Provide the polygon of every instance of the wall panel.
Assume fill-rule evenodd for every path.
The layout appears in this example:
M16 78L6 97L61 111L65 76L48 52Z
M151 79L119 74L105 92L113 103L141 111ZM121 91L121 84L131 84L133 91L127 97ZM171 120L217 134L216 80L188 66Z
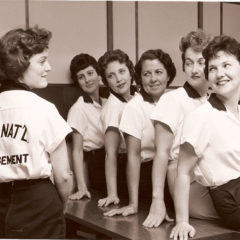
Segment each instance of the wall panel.
M218 2L204 2L203 5L203 29L214 36L220 34L220 3Z
M30 26L37 24L52 31L53 37L50 47L50 63L52 66L52 70L49 76L49 83L67 83L71 82L69 76L69 65L72 58L77 54L82 52L91 54L98 59L107 48L106 12L106 2L100 1L76 1L36 0L30 0L29 7L29 18Z
M185 80L185 77L182 72L181 54L179 48L179 42L182 36L186 35L189 31L197 29L197 2L139 2L139 56L146 50L152 48L160 48L169 53L173 60L176 66L177 70L177 76L171 85L178 86L182 85Z
M226 34L231 36L235 38L239 41L240 41L240 5L227 3L223 3L223 34Z
M134 1L130 2L129 1L125 2L114 1L113 4L113 48L116 49L118 48L121 49L127 53L132 61L135 63L136 56L135 45L136 41L135 36L135 3Z
M13 28L21 27L25 27L25 0L1 0L0 3L0 36L1 36Z

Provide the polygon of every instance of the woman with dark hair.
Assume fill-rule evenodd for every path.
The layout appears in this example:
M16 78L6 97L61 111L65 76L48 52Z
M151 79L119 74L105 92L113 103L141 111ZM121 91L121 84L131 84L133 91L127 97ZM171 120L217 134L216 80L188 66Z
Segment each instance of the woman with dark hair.
M226 226L235 230L240 230L240 211L239 207L240 203L240 153L239 149L240 141L240 108L238 103L240 98L240 44L234 39L228 36L223 35L214 38L203 52L206 63L205 74L210 83L214 93L211 96L208 101L186 117L182 132L179 162L175 190L176 225L172 231L170 237L176 239L187 239L188 236L193 237L195 233L194 227L189 224L189 215L188 210L190 182L192 173L200 184L208 188L216 210Z
M123 195L127 195L127 189L125 172L127 156L126 155L126 147L123 135L119 132L119 126L123 110L125 108L126 104L132 97L130 92L130 88L134 78L134 68L133 64L126 53L118 49L106 52L99 60L98 62L103 83L110 88L110 95L103 109L101 116L101 120L103 128L106 155L105 162L105 170L107 189L107 197L99 200L99 206L107 206L112 203L117 204L119 203L119 199L118 194Z
M209 85L207 80L205 79L204 72L205 61L202 55L202 50L206 47L210 40L210 36L201 30L197 31L192 31L182 38L179 46L182 53L183 69L186 75L186 81L183 86L175 90L168 92L161 97L151 117L154 122L155 130L155 135L156 153L153 162L153 169L152 173L153 185L152 202L149 214L143 224L146 227L158 227L164 219L170 221L170 220L166 212L166 208L164 200L164 191L166 174L170 193L173 198L174 187L176 175L180 141L180 135L184 117L207 100L207 93ZM191 190L190 213L191 217L213 219L217 217L216 213L207 190L194 181L192 181Z
M81 199L85 196L89 198L91 197L88 187L88 179L90 182L90 187L104 192L105 186L104 161L105 157L104 144L104 136L99 123L103 104L105 103L106 99L100 97L99 92L99 86L101 79L96 59L89 55L81 53L75 56L72 60L70 66L71 77L75 85L81 89L82 94L70 109L68 115L68 122L73 130L72 138L73 136L73 148L72 152L73 160L73 168L77 184L77 190L74 194L70 196L70 199L75 200Z
M127 168L127 174L129 198L129 205L121 208L108 211L103 215L108 216L113 216L119 214L126 216L137 213L138 209L138 198L143 202L150 204L151 202L151 191L152 187L151 180L151 175L152 161L155 153L154 132L154 127L150 117L156 104L166 88L173 80L176 74L175 66L168 54L159 49L145 51L135 67L136 79L141 88L140 93L135 95L127 104L123 112L119 129L124 133L127 145L127 153L128 157Z
M25 30L19 29L11 30L2 37L0 41L0 80L1 84L0 93L0 120L1 124L0 153L0 238L54 238L56 239L65 237L65 225L63 211L64 206L72 189L72 173L70 170L65 140L66 135L72 130L59 114L55 106L30 91L35 88L43 88L47 86L47 76L51 68L48 61L48 46L51 35L49 31L36 27ZM56 188L50 179L53 173Z

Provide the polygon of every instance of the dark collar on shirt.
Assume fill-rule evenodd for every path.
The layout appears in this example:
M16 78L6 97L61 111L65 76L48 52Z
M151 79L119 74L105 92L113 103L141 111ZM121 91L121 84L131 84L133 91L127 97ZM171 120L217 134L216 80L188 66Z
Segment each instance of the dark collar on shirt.
M17 82L15 83L9 83L6 81L7 82L3 82L0 88L0 92L2 92L12 90L24 90L29 91L31 90L26 84Z
M83 93L82 96L85 103L93 103L93 101L90 96L89 96L85 93Z
M83 99L85 103L89 103L93 104L94 102L91 97L87 94L83 92L82 95ZM100 96L99 99L99 104L102 105L102 101Z
M201 97L199 93L187 82L185 82L183 86L183 87L187 93L189 97L193 98L196 99L194 98L199 98Z
M217 97L215 93L213 93L208 100L212 106L213 107L221 111L226 111L226 108L222 102Z
M127 102L123 97L115 92L111 89L110 88L110 92L121 101L123 102Z
M142 88L144 87L141 87L140 92L140 93L142 96L144 100L145 101L150 103L154 103L153 98Z

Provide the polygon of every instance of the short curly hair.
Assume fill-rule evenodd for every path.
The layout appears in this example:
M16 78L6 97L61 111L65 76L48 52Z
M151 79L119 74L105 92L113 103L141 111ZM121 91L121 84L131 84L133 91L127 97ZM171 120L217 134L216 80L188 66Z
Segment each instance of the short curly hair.
M47 49L52 35L51 32L43 28L38 28L40 27L36 26L25 30L21 28L11 30L4 35L0 40L0 83L7 82L18 82L19 78L21 78L23 74L27 69L30 64L30 58L34 55L42 52Z
M84 53L81 53L77 55L71 60L70 67L71 79L72 79L75 86L79 86L77 75L77 74L79 71L84 69L90 66L91 66L94 68L98 75L100 75L100 73L96 59L88 54Z
M141 55L141 56L139 60L135 66L135 79L137 84L141 85L141 79L142 65L145 60L154 60L156 59L160 61L164 66L166 70L169 77L167 84L168 87L172 82L174 79L176 75L176 69L174 64L169 54L167 53L166 53L160 49L151 49L146 51Z
M208 34L202 30L200 29L196 30L198 31L192 31L188 33L185 37L182 37L179 46L179 48L182 53L181 55L182 61L182 68L184 72L185 70L185 54L186 50L190 47L191 48L195 51L198 52L202 52L203 50L208 44L211 41L212 37L210 34Z
M206 79L208 79L209 61L217 56L218 51L222 51L228 54L235 56L236 58L239 62L240 64L240 43L234 38L226 35L222 35L220 36L216 36L208 45L203 51L203 56L205 59L205 67L204 71Z
M105 53L104 55L99 58L98 63L99 68L101 77L104 84L104 85L108 86L108 81L107 83L105 72L109 63L116 61L117 61L122 64L123 63L125 63L129 70L130 74L132 78L132 84L134 80L134 66L128 55L126 53L119 49L115 49L117 50L110 50L106 52Z

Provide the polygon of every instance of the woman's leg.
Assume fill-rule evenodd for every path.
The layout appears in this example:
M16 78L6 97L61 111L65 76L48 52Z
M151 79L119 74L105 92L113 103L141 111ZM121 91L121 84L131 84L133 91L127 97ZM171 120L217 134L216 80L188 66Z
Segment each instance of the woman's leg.
M217 219L220 217L217 213L210 195L208 189L195 181L193 182L192 182L190 186L189 205L189 212L191 217L201 219L205 219L212 220Z
M212 220L220 218L216 211L209 193L208 188L204 187L195 181L193 181L190 186L189 203L189 211L190 217L201 219L205 219ZM173 198L175 181L177 174L177 161L169 161L167 176L170 194Z

